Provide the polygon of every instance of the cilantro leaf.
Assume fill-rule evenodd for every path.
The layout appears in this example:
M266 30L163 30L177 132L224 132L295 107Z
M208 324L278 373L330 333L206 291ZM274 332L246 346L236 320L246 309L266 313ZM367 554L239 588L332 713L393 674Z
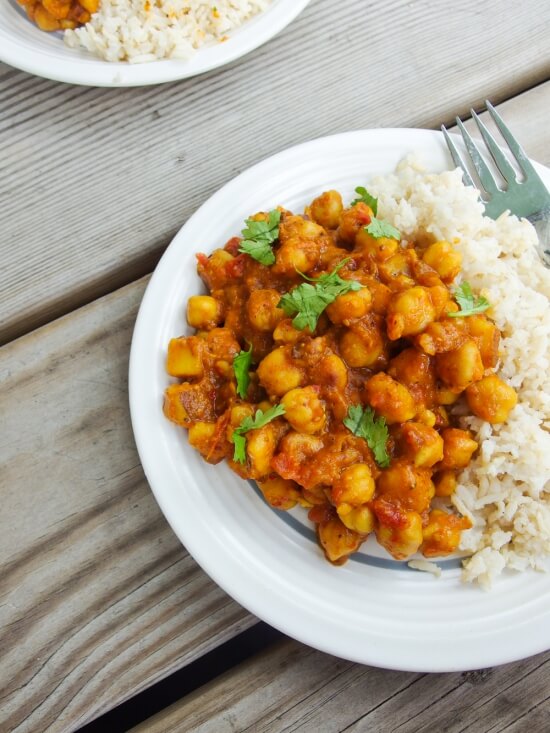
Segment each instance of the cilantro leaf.
M401 235L398 229L397 229L387 222L376 218L377 217L372 217L371 222L364 229L373 237L377 239L383 237L392 238L397 240L401 240Z
M361 405L349 406L348 415L342 422L353 434L366 440L371 450L378 465L383 468L387 468L390 463L390 457L387 451L386 446L389 435L385 419L384 417L375 418L374 410L370 407L362 408Z
M481 313L487 310L491 305L487 299L483 296L475 297L469 283L465 281L454 291L453 296L459 305L461 310L457 312L451 312L447 313L447 317L463 317Z
M272 265L275 261L275 256L272 249L272 244L279 238L279 226L281 214L279 210L273 210L269 212L267 221L257 221L250 219L245 220L246 228L241 231L244 238L240 243L239 252L246 253L254 259L265 265Z
M248 351L242 351L233 358L233 369L237 383L237 393L242 399L246 398L247 393L250 382L250 378L249 371L252 360L252 345Z
M355 188L355 192L358 194L358 198L354 199L351 203L351 207L361 202L365 203L366 205L370 207L375 217L377 216L378 199L370 194L365 187L360 186Z
M233 457L234 461L242 464L246 464L246 438L242 435L235 432L233 433L234 451L234 455Z
M232 436L234 444L234 461L245 464L246 460L246 440L243 435L250 430L259 429L278 417L285 414L285 409L283 405L275 405L264 412L258 408L254 417L249 416L245 417L239 426L234 431Z
M288 293L283 295L278 305L289 316L293 316L292 325L299 330L304 330L307 326L312 333L316 328L319 317L327 307L340 295L361 289L362 285L354 280L344 280L337 273L349 258L342 261L331 273L322 275L314 280L302 274L303 278L310 281L298 286Z

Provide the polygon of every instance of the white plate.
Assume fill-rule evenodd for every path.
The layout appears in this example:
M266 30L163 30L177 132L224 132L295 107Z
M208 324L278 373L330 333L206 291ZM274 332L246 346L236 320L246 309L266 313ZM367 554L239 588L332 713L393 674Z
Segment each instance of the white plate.
M166 60L137 64L106 62L86 52L66 47L61 33L44 33L27 19L24 9L14 0L1 0L0 5L0 60L30 73L58 81L95 86L122 87L147 85L177 80L197 75L230 63L265 43L277 34L305 8L310 0L274 0L266 11L259 14L228 35L230 40L200 49L189 61Z
M431 171L450 169L450 161L440 132L386 129L353 132L313 141L278 154L244 172L209 199L182 228L165 253L147 288L135 327L130 360L130 404L135 437L145 472L160 506L178 537L205 571L230 595L264 621L306 644L350 660L388 668L416 671L452 671L485 667L519 659L550 648L550 575L527 572L521 574L505 573L490 593L461 583L458 560L445 560L441 579L411 570L371 547L338 569L326 562L309 529L304 510L298 509L290 515L270 509L248 483L238 478L226 465L210 466L188 445L185 431L164 418L161 408L163 391L168 382L164 367L166 347L170 338L188 332L184 313L188 296L204 289L196 273L196 251L218 248L241 229L245 218L252 212L281 205L297 212L319 192L332 187L351 197L355 185L363 184L375 173L389 173L407 152L418 151ZM536 167L550 183L550 170Z

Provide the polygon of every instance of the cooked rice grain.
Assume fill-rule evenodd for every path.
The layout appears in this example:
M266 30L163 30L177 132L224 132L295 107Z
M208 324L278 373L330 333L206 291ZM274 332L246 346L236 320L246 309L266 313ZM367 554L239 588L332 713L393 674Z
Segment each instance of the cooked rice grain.
M453 501L459 511L473 520L474 528L464 532L460 549L473 553L464 563L463 580L479 582L485 588L506 568L524 570L528 568L547 569L550 549L550 272L541 263L536 252L537 240L535 229L526 221L504 213L497 221L485 218L476 191L463 185L460 170L428 175L415 158L410 156L400 164L394 175L378 178L369 185L369 190L379 197L379 214L393 223L405 237L413 237L419 232L455 243L463 258L462 279L469 281L475 291L481 291L493 305L489 313L502 332L500 375L518 391L518 404L504 425L490 425L475 417L460 417L463 427L470 429L481 445L477 456L461 474Z
M200 46L205 44L224 41L228 33L267 8L272 0L216 0L212 3L195 0L101 0L99 10L84 27L64 32L65 43L70 47L85 49L107 61L126 61L138 63L162 59L188 60Z

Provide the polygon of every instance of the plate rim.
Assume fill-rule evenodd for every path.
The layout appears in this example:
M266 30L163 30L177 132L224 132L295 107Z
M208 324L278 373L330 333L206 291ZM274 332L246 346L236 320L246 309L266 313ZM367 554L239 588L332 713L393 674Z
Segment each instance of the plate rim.
M314 150L318 147L346 139L368 137L373 142L378 138L397 137L403 149L401 156L414 151L414 139L429 139L446 150L442 133L438 131L412 128L375 128L364 130L355 130L317 138L285 149L260 161L229 181L208 198L184 224L176 234L159 262L143 296L133 333L129 365L129 390L131 419L136 443L144 471L156 500L173 530L194 559L213 581L229 595L249 611L284 633L323 652L359 663L403 671L424 672L452 672L502 664L522 659L550 648L550 632L542 639L518 645L505 649L494 650L490 660L481 659L475 653L469 655L469 661L451 662L424 658L413 664L396 660L395 656L375 650L366 654L349 648L343 649L337 641L321 639L314 632L301 630L296 631L295 624L291 628L256 598L232 586L216 566L215 561L204 548L199 547L193 538L182 536L181 527L176 517L172 516L166 496L155 484L154 469L145 446L146 440L139 418L139 395L136 366L144 316L154 295L155 283L161 280L155 279L169 250L176 251L178 241L184 241L186 230L233 187L253 178L263 167L280 162L300 151ZM536 163L536 167L550 182L550 169ZM550 583L546 581L545 594L550 593ZM405 144L401 139L404 135L407 139ZM478 593L484 593L479 589L474 590Z
M74 54L74 59L56 59L52 62L51 55L38 49L25 49L0 26L0 61L27 73L54 81L82 86L120 88L147 86L192 78L228 65L247 55L274 38L288 26L304 10L311 0L274 0L272 5L234 30L238 36L223 44L216 44L198 49L191 59L182 61L166 59L138 64L123 62L108 62L78 49L66 49ZM255 22L256 28L247 29L246 24Z

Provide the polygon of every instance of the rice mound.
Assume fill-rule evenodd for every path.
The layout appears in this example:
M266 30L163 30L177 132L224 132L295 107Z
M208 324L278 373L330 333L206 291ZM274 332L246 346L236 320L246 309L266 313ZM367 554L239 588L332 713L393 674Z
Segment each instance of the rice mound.
M463 258L461 278L487 297L492 306L489 314L502 333L498 374L518 392L518 403L505 424L492 425L472 416L460 416L461 427L470 429L480 446L477 456L459 476L453 503L458 511L472 520L473 528L462 533L461 549L471 554L463 563L463 581L476 581L486 588L506 568L547 570L550 553L550 307L550 271L544 267L537 254L538 236L530 223L506 212L495 221L483 216L483 207L474 188L463 186L461 170L428 175L415 157L409 155L398 167L395 174L377 178L369 184L369 191L379 198L379 215L390 221L409 239L421 234L453 242Z
M65 31L64 38L66 45L72 48L83 48L107 61L128 61L132 63L139 63L163 59L188 60L201 45L227 40L225 35L268 7L272 0L218 0L207 2L196 0L101 0L99 10L94 14L89 22L80 28Z

